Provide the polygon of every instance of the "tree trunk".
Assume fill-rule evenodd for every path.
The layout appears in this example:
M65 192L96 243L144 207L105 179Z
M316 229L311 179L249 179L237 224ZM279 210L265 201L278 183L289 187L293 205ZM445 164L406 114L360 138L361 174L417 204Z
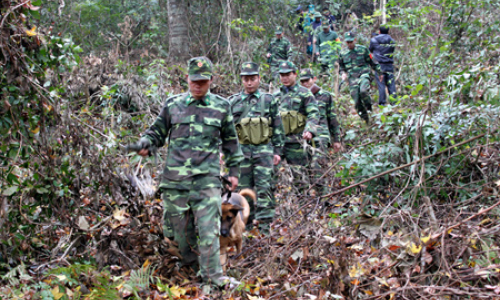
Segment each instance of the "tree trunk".
M188 12L187 5L187 1L183 0L168 0L168 13L169 35L169 56L174 62L183 63L190 58L188 30L189 27L187 14Z

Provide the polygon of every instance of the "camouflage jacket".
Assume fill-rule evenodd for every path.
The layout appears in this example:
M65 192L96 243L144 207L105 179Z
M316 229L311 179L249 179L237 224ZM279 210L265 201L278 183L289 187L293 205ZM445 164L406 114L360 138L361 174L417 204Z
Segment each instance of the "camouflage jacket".
M326 33L322 30L317 33L315 37L316 45L316 52L321 52L319 53L323 56L324 55L337 56L340 49L340 40L337 33L334 31L329 31L329 33ZM331 45L327 42L332 42L333 45Z
M273 38L268 48L268 53L271 53L271 62L274 63L279 63L279 61L283 60L287 60L291 57L292 51L291 43L290 42L286 37L283 37L280 39Z
M278 100L280 112L293 111L297 111L307 117L306 125L304 131L310 132L315 136L317 132L319 118L319 114L317 102L310 90L297 84L292 87L281 86L279 91L274 94L274 97ZM297 134L290 134L286 136L285 143L299 143L302 138L302 133Z
M242 150L245 157L258 157L268 155L282 155L282 148L284 145L285 136L280 114L279 111L279 105L276 99L271 94L263 93L257 91L253 94L249 95L242 92L229 97L229 101L231 105L234 120L238 120L249 104L251 108L245 117L261 117L261 105L260 101L264 101L264 110L265 112L263 116L270 119L270 126L272 129L272 136L270 142L267 144L254 145L250 144L246 145L241 145Z
M380 65L377 63L375 63L367 47L360 45L356 45L353 50L348 49L348 48L341 51L339 60L340 70L342 72L346 72L349 74L349 78L352 79L358 78L364 75L369 76L370 72L370 67L376 71L380 71Z
M229 170L229 176L239 176L239 166L243 158L233 121L229 101L217 95L209 93L201 100L196 100L188 92L170 97L165 103L160 114L144 135L157 147L163 146L168 137L168 151L165 168L162 177L160 188L169 188L184 189L188 183L197 175L205 175L216 179L220 174L219 151L220 144L226 158L225 162Z
M327 141L328 144L332 139L334 143L340 141L339 136L339 125L335 111L333 97L330 93L322 89L315 84L311 89L311 91L314 95L318 103L318 107L320 115L320 126L326 129L317 134L323 142Z

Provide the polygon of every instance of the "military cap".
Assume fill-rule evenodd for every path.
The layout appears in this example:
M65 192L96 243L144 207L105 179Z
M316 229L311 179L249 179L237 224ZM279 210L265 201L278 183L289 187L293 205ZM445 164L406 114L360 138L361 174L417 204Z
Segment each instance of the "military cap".
M330 26L327 20L323 20L322 23L321 27L322 29L329 28Z
M201 56L203 57L197 57L191 58L188 62L188 71L189 79L192 81L206 80L210 80L212 76L212 62L207 57Z
M347 42L355 41L354 40L355 38L355 34L351 32L346 32L344 36L344 40Z
M315 12L314 14L314 18L319 18L317 17L321 18L322 16L323 15L319 12Z
M297 69L294 63L289 61L282 61L284 62L280 63L278 72L281 74L289 73L291 72L295 72Z
M283 33L283 29L282 26L276 26L275 30L275 34L281 34Z
M241 67L241 71L240 76L247 75L259 75L259 65L253 62L244 62Z
M315 77L311 69L309 68L305 68L307 69L302 69L300 72L300 80L307 80Z

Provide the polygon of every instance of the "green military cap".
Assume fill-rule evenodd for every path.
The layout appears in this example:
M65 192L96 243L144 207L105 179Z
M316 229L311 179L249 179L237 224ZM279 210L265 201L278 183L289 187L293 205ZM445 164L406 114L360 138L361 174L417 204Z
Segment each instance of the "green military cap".
M300 80L307 80L313 78L314 78L314 76L313 71L309 68L305 68L307 69L302 69L300 72Z
M281 34L283 33L283 29L282 26L276 26L275 30L275 34Z
M321 28L323 29L328 28L330 27L329 23L327 19L323 19L322 22Z
M322 15L320 12L315 12L314 14L314 18L316 18L320 17L321 19Z
M247 75L259 75L259 65L253 62L244 62L241 67L241 71L240 76Z
M344 40L347 42L355 41L354 40L355 38L355 34L351 32L346 32L344 36Z
M212 76L212 62L207 57L201 56L203 57L197 57L191 58L188 62L188 71L189 79L192 81L205 80L210 80Z
M282 61L284 62L280 63L278 72L281 74L289 73L291 72L295 72L297 69L294 63L289 61Z

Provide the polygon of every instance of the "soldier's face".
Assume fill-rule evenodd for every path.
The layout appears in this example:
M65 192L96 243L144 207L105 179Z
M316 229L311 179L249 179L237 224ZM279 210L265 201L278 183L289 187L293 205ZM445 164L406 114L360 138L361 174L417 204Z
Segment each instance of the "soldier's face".
M352 50L355 48L355 41L348 41L346 42L349 49Z
M244 88L245 93L247 94L251 94L255 92L259 87L260 83L260 76L258 75L243 75L241 76Z
M297 74L296 72L291 72L287 73L280 73L280 79L281 83L285 86L290 87L294 86L296 84Z
M208 92L211 84L212 83L212 79L208 80L203 80L191 81L188 76L188 82L189 90L191 94L194 98L198 100L203 98Z
M276 39L281 39L282 35L283 34L276 34Z
M300 84L304 87L308 88L306 89L312 89L310 88L314 85L315 81L316 76L313 80L313 78L306 79L304 80L300 80Z

